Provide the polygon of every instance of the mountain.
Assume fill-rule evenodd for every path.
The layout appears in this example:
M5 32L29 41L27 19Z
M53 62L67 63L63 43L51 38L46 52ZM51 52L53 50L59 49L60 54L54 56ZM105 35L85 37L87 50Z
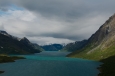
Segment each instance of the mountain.
M46 45L40 46L46 51L58 51L62 49L63 47L63 45L59 44L52 44L50 45Z
M68 55L70 57L76 57L88 59L99 60L107 58L111 56L114 56L115 54L115 14L109 18L99 29L100 30L97 30L95 34L94 34L89 38L87 44L86 42L85 46L78 50L77 50L74 52Z
M74 51L81 49L83 46L84 48L84 46L87 42L87 40L82 40L84 41L77 41L73 43L70 43L65 46L64 47L61 51L73 52Z
M35 43L33 43L33 44L35 48L35 49L39 49L41 51L46 51L44 49L37 44Z
M5 31L0 31L0 55L1 53L4 54L26 54L39 53L41 50L35 47L36 46L32 44L26 37L22 38L20 38L13 36L9 34Z

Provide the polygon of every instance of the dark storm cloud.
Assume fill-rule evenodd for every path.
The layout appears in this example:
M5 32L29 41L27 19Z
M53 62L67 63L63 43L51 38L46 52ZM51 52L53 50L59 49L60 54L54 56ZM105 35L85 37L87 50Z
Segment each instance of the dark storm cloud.
M100 13L108 13L112 12L111 13L115 12L114 8L115 6L115 0L14 0L14 2L15 2L27 9L33 11L38 12L44 16L48 17L57 16L63 18L61 19L65 18L70 19L76 18L75 19L85 16L83 15L92 14L94 12L99 14Z
M41 16L50 17L56 17L54 16L59 17L61 17L61 19L66 19L64 20L69 19L74 19L74 18L76 19L86 14L86 13L90 13L90 9L88 4L84 2L83 2L80 0L20 0L16 1L16 0L14 1L18 3L18 4L31 11L34 11L39 13L43 15Z

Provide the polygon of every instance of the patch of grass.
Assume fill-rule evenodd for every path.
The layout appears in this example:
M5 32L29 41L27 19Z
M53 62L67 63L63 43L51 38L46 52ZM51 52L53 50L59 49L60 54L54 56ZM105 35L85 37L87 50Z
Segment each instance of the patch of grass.
M20 59L24 59L24 57L19 57L15 56L9 57L11 56L0 56L0 63L4 63L11 62L15 62L15 60Z

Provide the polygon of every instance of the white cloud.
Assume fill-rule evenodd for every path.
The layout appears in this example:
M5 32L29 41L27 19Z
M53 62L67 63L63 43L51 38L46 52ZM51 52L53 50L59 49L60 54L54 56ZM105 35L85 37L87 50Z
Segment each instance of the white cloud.
M65 39L58 38L48 37L29 37L27 38L33 42L33 43L37 43L41 45L44 45L45 43L45 45L53 43L58 43L61 44L59 43L64 44L68 44L66 43L75 42L73 40Z

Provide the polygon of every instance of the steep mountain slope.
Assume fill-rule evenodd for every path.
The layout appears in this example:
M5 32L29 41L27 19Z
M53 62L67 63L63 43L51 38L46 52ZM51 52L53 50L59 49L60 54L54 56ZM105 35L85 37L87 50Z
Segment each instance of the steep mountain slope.
M35 48L35 46L26 38L25 37L21 39L22 38L18 38L13 36L9 34L5 31L0 31L0 55L1 53L10 54L25 54L38 53L40 52L40 50Z
M63 45L59 44L52 44L50 45L46 45L40 46L46 51L58 51L62 49L63 47Z
M74 43L70 43L65 46L64 47L61 51L73 52L74 51L81 49L83 46L84 48L84 46L87 42L87 40L82 40L84 41L77 41Z
M98 31L89 38L87 43L83 48L78 51L72 53L67 56L72 57L77 57L91 59L99 60L102 59L107 58L107 57L115 55L115 14L109 18L110 19L106 21L99 29Z
M39 44L34 43L33 44L35 48L35 49L39 49L41 51L46 51L38 45Z

